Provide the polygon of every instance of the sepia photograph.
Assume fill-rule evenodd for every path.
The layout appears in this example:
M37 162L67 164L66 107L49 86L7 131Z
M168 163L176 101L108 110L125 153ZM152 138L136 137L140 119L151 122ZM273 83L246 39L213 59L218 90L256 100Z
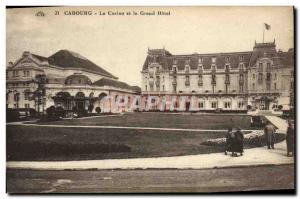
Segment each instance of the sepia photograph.
M11 194L109 193L113 194L128 193L248 193L296 193L295 174L295 124L296 88L294 22L295 10L293 6L102 6L7 7L6 12L6 157L6 193Z

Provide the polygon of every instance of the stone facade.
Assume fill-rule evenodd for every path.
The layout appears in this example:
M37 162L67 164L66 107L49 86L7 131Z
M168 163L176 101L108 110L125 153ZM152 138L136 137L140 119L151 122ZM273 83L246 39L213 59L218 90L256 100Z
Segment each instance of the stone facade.
M290 97L294 90L293 86L294 78L294 49L289 49L286 53L276 49L275 40L274 42L266 43L255 43L253 51L245 52L205 54L177 55L173 55L165 49L148 49L148 55L143 66L142 75L142 96L144 104L144 109L157 109L164 110L169 108L164 105L153 105L155 101L163 102L166 97L175 99L175 106L182 107L184 111L188 107L200 110L214 110L218 109L227 110L240 110L255 109L261 109L268 110L277 109L280 104L283 109L290 110ZM145 107L153 102L152 107ZM148 98L156 98L152 102Z

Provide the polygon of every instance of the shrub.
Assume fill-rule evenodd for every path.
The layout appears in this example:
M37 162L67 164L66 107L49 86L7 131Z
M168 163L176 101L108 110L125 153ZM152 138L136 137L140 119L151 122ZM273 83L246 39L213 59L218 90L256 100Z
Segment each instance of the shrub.
M56 117L55 111L55 107L54 106L50 106L50 107L46 109L46 111L48 119L55 119Z
M6 112L6 120L7 122L11 122L18 121L19 119L19 115L20 117L19 111L15 109L7 109Z
M94 105L90 104L88 107L88 112L91 113L92 113L93 109L94 109Z
M88 111L84 109L77 111L78 115L78 117L83 117L88 115Z
M34 109L33 108L29 109L29 114L31 117L35 117L37 113L38 112Z
M100 107L96 107L95 110L98 114L99 113L101 112L101 108Z
M59 117L64 117L65 115L65 111L62 107L58 107L55 109L55 113L56 117L61 118Z
M26 142L17 142L13 141L9 143L7 151L8 151L7 156L7 160L53 160L61 158L65 159L74 158L83 158L89 156L86 154L104 154L123 153L127 153L131 151L131 148L128 146L123 144L105 143L88 143L90 144L82 143L65 143L43 142L38 141Z
M247 110L253 109L252 108L252 106L251 105L247 105Z
M75 114L78 110L76 106L73 106L72 109L72 110Z

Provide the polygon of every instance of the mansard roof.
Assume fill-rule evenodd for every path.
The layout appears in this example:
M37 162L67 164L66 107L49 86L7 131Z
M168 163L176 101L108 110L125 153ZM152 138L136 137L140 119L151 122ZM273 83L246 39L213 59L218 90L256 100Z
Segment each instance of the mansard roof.
M86 58L77 53L67 50L60 50L54 54L49 57L48 56L48 60L49 64L65 68L80 68L85 69L89 71L99 73L105 76L116 79L118 78L114 76L99 66L95 64ZM42 60L44 58L40 56L39 56Z
M224 68L226 63L230 64L231 68L238 68L239 62L239 57L243 55L243 63L246 63L246 67L249 62L251 55L251 50L250 52L246 52L226 53L219 53L205 54L201 54L179 55L165 55L167 56L158 55L158 63L162 65L163 69L166 69L171 70L175 59L177 62L177 66L178 70L182 70L185 69L185 64L187 60L189 60L191 69L197 69L199 64L199 58L202 58L202 64L204 69L211 69L212 59L214 56L216 59L216 66L219 70ZM143 70L147 69L148 65L151 61L152 57L151 56L147 56L143 66ZM229 61L227 63L226 61L226 57L229 57Z
M167 51L165 51L169 53L160 53L164 51L157 50L149 52L149 51L143 66L143 70L147 70L149 63L155 60L155 62L160 64L164 70L171 70L174 64L174 60L176 60L178 70L185 70L186 61L189 60L189 65L191 69L197 69L199 64L199 58L202 58L202 64L204 69L210 69L212 64L212 58L215 57L216 59L216 69L224 69L225 65L229 64L231 68L238 68L240 62L244 63L246 67L255 65L258 59L264 57L268 57L272 59L275 65L280 65L281 67L294 66L294 50L290 49L288 52L276 51L275 41L270 43L256 43L252 51L241 52L223 53L199 54L195 53L186 55L173 55ZM241 56L243 57L243 61L239 61ZM226 61L227 56L230 60ZM155 52L161 52L156 54Z
M111 79L103 78L93 83L93 85L98 86L111 86L117 88L131 90L136 92L140 92L141 90L141 88L137 86L131 86L124 82L119 81Z

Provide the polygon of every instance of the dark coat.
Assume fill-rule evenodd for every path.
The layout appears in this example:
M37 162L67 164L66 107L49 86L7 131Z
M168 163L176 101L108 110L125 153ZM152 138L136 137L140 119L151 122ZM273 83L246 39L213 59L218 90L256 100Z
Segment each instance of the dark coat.
M293 128L289 126L287 130L286 140L287 144L287 151L290 152L294 152L294 130Z
M243 151L243 145L244 137L243 133L239 130L235 132L235 137L233 141L233 149L232 147L233 152L235 152L242 153Z
M231 132L227 132L226 136L226 140L225 151L232 152L233 152L233 145L234 133L230 131Z

